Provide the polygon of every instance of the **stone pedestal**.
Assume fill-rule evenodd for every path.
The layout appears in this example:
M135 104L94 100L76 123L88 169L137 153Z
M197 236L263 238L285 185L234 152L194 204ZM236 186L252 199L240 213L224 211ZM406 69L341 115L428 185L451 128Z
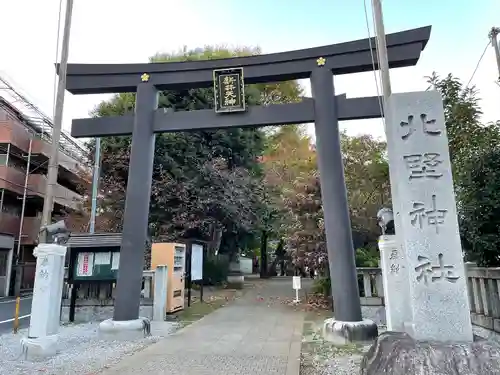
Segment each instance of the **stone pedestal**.
M154 287L153 310L153 321L164 321L166 316L167 294L167 284L168 280L167 267L166 265L158 265L155 270L154 277Z
M393 197L393 209L395 213L396 235L405 253L408 270L408 296L412 320L408 325L412 327L414 339L424 340L453 341L472 341L472 328L468 302L466 278L458 227L456 206L441 95L436 91L427 91L396 94L392 94L388 101L387 120L387 142L391 182L394 186L396 193ZM390 298L390 291L385 295Z
M138 319L126 321L115 321L112 319L105 320L99 324L98 333L99 338L105 340L113 341L117 340L122 341L134 340L146 337L151 334L151 324L148 318L138 318Z
M336 320L333 318L325 320L323 327L323 336L324 340L332 343L337 346L344 346L352 343L361 344L369 344L373 342L378 335L378 327L372 320L365 320L357 322L345 322Z
M36 270L33 293L30 323L28 337L21 340L21 344L24 352L28 358L33 357L41 357L54 355L57 350L57 336L59 328L63 281L64 275L64 261L66 253L66 247L55 244L40 244L34 250L33 255L37 258L36 265Z
M35 338L21 338L21 346L23 354L25 359L30 360L35 360L48 358L56 355L58 350L58 334L54 335Z
M407 333L388 332L380 335L362 360L361 369L361 375L419 375L423 374L456 375L493 375L499 373L500 365L500 346L493 342L483 341L464 343L421 341L414 340Z
M379 238L378 244L381 260L380 264L382 271L382 282L384 293L384 302L386 313L387 330L392 331L407 332L407 325L412 323L412 316L408 297L409 293L409 274L408 263L403 248L397 241L396 235L384 235Z
M242 289L244 285L244 276L241 272L237 271L231 271L227 277L228 288L238 289Z

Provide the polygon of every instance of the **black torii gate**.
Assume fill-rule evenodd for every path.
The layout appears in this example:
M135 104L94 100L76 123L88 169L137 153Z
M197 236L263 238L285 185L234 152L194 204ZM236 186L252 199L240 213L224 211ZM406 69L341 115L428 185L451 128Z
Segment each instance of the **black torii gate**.
M379 97L349 98L344 95L336 96L332 76L373 70L371 46L375 45L375 40L363 39L329 46L264 55L203 61L133 64L69 64L67 72L67 90L74 94L88 94L137 92L135 115L73 120L71 134L75 137L102 137L132 134L132 141L117 289L113 319L117 321L136 320L139 313L142 271L147 232L153 163L155 133L221 128L293 124L314 122L325 226L335 317L338 321L357 322L362 320L353 246L338 127L338 120L368 119L380 117ZM244 107L238 100L230 102L238 112L222 114L212 110L177 112L157 108L158 90L204 88L213 86L216 70L227 69L234 78L243 80L241 74L244 69L244 84L253 84L310 78L313 98L308 98L299 103ZM386 35L390 68L411 66L416 64L429 39L431 26ZM239 97L243 84L233 97Z

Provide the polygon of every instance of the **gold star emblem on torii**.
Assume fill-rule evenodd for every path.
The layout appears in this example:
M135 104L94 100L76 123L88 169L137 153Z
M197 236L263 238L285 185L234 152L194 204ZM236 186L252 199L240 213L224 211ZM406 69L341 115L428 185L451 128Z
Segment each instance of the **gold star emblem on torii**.
M315 61L317 61L317 65L320 66L324 66L326 62L326 59L324 57L320 57Z
M150 75L146 73L143 73L141 76L141 81L144 82L148 82L150 77Z

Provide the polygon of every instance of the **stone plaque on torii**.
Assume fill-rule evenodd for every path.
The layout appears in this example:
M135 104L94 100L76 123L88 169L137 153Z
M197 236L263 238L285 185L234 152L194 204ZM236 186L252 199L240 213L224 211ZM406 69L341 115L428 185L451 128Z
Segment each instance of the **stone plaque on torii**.
M69 64L67 72L67 90L74 94L90 94L136 92L135 114L121 116L73 120L71 134L75 137L98 137L132 135L132 141L123 228L123 238L113 320L117 322L133 321L138 318L139 311L144 249L147 233L154 149L155 133L237 127L315 123L316 140L330 272L335 315L335 320L342 323L338 333L348 341L378 335L374 322L362 322L359 294L339 135L338 121L376 118L381 116L378 97L348 98L344 95L335 95L333 76L374 70L372 58L377 55L371 49L376 44L372 38L295 51L254 56L202 61L130 64ZM310 78L313 98L305 98L299 103L256 106L225 111L216 104L217 110L202 110L183 112L158 109L158 91L212 87L217 74L222 70L232 70L233 77L240 72L245 84L267 83ZM431 26L386 35L390 68L411 66L416 64L429 39ZM234 102L235 108L244 103Z

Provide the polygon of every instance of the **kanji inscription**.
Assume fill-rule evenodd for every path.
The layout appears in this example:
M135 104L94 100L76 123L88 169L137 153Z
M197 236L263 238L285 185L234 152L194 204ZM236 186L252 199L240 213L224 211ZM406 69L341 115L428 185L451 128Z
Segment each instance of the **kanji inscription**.
M444 175L436 169L443 161L440 154L432 152L427 153L406 155L403 158L409 170L409 179L438 179Z
M41 269L39 273L40 277L44 279L48 279L49 275L48 271L45 269Z
M433 194L431 199L431 203L430 207L426 208L426 204L423 202L413 202L413 209L409 213L410 218L412 226L417 226L421 229L423 229L425 225L434 226L436 233L439 233L439 227L444 224L445 218L448 211L447 209L437 209L437 198L435 194Z
M395 274L399 273L400 267L400 266L397 262L399 256L398 251L397 249L392 249L389 258L391 262L390 267L390 272Z
M420 121L415 121L415 117L413 114L409 114L407 120L408 121L401 121L400 124L401 127L407 129L407 131L401 138L406 141L413 133L417 131L417 128L421 129L424 134L432 136L437 136L441 135L441 130L436 128L436 119L429 119L427 114L421 114L419 117Z
M420 254L417 258L420 264L414 269L418 274L415 279L420 282L422 281L427 285L429 281L433 282L441 280L445 280L454 284L460 277L454 274L454 265L445 265L443 259L444 257L442 253L438 253L438 265L432 265L431 261L428 257L420 256Z
M399 273L400 269L400 265L395 263L392 263L390 266L390 272L395 274Z
M38 290L43 291L41 292L46 291L48 287L46 283L48 281L50 274L48 269L47 268L49 264L48 256L44 256L44 257L40 259L39 268L38 270L37 268L37 272L39 279L39 280L36 286ZM42 280L45 282L41 283L40 284L40 280Z

